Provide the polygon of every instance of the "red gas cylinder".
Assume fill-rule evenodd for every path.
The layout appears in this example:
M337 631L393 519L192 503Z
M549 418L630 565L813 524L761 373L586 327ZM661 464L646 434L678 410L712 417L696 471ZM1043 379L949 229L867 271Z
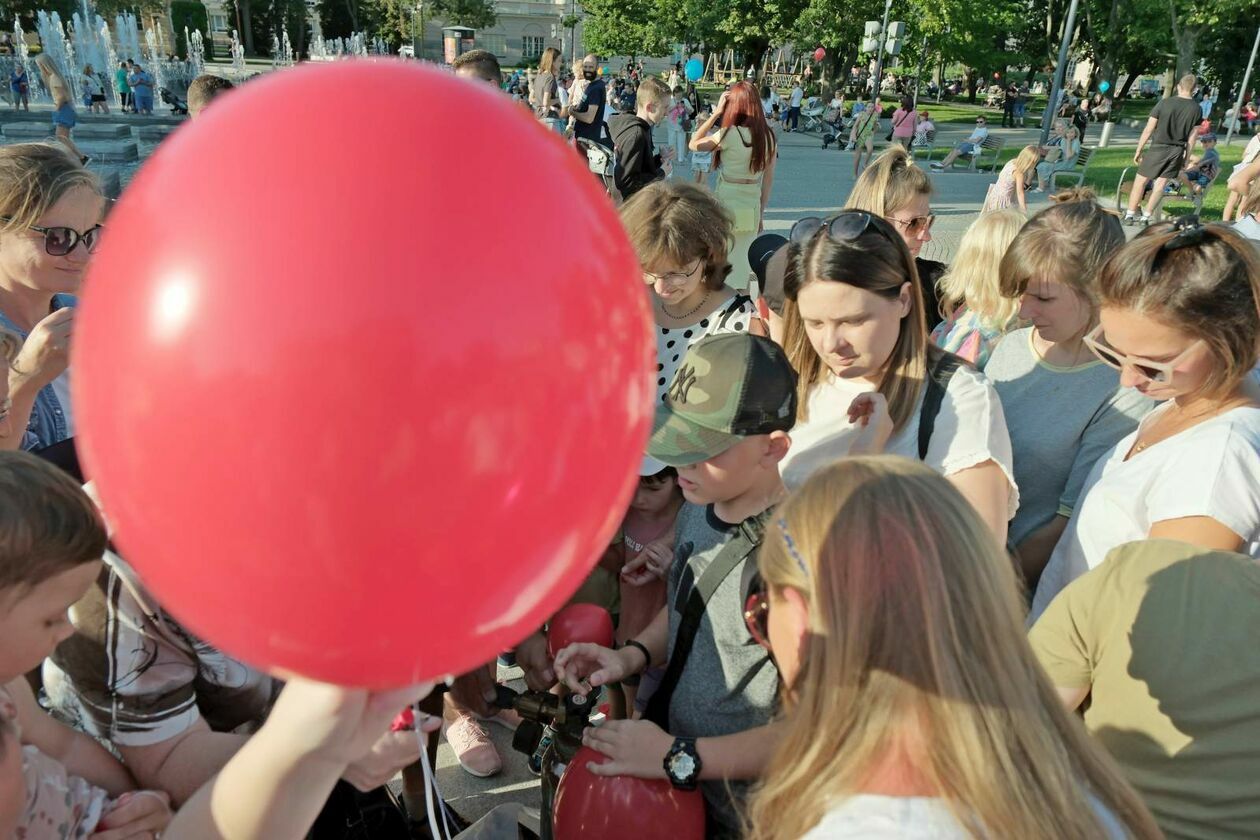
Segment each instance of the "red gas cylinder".
M669 838L673 840L702 840L705 834L705 807L700 791L680 791L664 780L648 780L624 776L606 777L596 775L586 768L589 762L603 763L607 756L583 746L568 765L559 783L553 811L553 833L555 840L644 840L648 838Z

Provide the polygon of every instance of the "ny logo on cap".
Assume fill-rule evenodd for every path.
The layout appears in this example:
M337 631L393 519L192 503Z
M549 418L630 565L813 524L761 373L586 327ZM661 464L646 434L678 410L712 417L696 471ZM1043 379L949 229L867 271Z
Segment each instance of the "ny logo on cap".
M697 380L697 376L694 365L685 364L680 367L670 388L669 395L671 401L686 404L689 391Z

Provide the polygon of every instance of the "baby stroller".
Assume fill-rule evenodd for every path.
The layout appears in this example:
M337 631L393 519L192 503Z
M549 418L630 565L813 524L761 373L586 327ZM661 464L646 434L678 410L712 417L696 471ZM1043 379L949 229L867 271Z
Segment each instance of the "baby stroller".
M575 138L575 144L579 150L585 154L589 170L600 178L607 194L612 198L614 187L614 178L615 158L613 150L599 143L582 138Z
M800 131L808 132L825 130L826 126L822 118L825 108L817 97L810 97L805 103L800 115L805 119Z
M181 99L169 88L163 87L160 91L160 97L162 102L171 107L173 113L177 115L184 115L188 114L188 110L186 101Z

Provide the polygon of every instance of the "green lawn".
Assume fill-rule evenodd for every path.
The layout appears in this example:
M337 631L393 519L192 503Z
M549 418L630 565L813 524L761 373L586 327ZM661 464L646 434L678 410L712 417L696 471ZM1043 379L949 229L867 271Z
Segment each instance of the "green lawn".
M1132 167L1133 147L1098 149L1090 161L1085 183L1095 190L1106 207L1114 209L1116 188L1122 172L1127 167ZM1219 142L1217 148L1222 160L1222 172L1205 197L1201 217L1206 220L1220 220L1227 195L1226 181L1235 164L1240 162L1246 143L1236 140L1230 148ZM1190 213L1194 206L1187 200L1173 200L1164 202L1164 210L1169 215L1182 215ZM999 165L1015 157L1020 152L1020 147L1003 148L1000 156ZM1133 171L1126 177L1131 180Z

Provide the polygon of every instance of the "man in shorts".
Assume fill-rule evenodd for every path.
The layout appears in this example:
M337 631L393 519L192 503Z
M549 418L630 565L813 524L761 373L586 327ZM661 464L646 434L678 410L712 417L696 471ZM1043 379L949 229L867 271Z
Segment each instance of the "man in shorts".
M939 171L947 169L958 157L963 155L974 156L980 151L981 145L988 136L987 122L984 116L979 116L976 121L976 127L966 140L961 142L940 162L933 162L929 165L932 170Z
M1187 74L1179 80L1175 96L1160 101L1151 112L1138 144L1133 160L1139 167L1131 192L1127 210L1123 220L1126 225L1139 224L1147 226L1164 194L1164 189L1169 181L1177 179L1196 141L1198 125L1201 119L1199 105L1192 99L1196 78L1194 74ZM1137 216L1137 208L1150 181L1155 182L1141 217Z

